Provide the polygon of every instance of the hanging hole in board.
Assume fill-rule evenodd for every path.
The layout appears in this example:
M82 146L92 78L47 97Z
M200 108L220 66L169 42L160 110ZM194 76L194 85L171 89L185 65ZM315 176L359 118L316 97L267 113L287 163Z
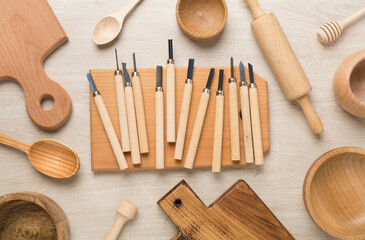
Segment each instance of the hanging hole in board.
M182 204L182 203L181 199L176 199L174 202L174 203L176 207L180 207Z
M49 111L53 109L54 105L54 101L53 97L49 96L44 96L41 100L40 105L41 103L41 107L46 111Z

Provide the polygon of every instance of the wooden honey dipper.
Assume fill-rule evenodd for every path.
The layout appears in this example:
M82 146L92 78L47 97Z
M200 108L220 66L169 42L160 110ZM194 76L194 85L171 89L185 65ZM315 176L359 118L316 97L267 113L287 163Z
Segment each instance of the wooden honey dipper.
M365 8L364 8L343 20L339 21L331 21L326 23L319 28L317 32L317 37L320 42L324 44L328 44L331 43L337 39L342 33L345 28L353 23L358 20L365 15Z

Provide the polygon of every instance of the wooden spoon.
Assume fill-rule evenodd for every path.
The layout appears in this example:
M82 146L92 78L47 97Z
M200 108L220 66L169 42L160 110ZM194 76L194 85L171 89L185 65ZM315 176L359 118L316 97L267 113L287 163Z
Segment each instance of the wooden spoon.
M27 145L16 140L0 132L0 143L19 149L23 151L27 154L30 161L34 168L40 172L48 176L56 178L67 178L72 176L79 170L80 164L78 156L75 152L65 145L59 142L52 140L41 140L37 141L30 145Z
M121 31L123 23L125 18L129 13L141 0L131 0L125 7L118 12L105 17L100 20L99 21L95 27L93 33L93 42L97 45L103 45L108 43L115 39Z

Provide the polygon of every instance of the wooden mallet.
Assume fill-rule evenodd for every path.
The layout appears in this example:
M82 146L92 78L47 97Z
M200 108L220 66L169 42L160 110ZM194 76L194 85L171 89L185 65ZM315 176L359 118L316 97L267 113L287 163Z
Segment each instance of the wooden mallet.
M105 240L115 240L117 239L119 234L126 222L134 218L137 212L138 208L133 204L126 200L122 200L119 205L117 209L117 216L114 223Z

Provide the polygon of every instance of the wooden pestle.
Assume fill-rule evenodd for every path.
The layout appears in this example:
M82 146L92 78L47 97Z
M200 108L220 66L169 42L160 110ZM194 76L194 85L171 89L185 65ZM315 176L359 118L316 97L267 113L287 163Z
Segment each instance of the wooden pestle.
M114 223L105 240L116 240L125 223L130 220L134 218L137 212L138 208L133 204L126 200L122 200L119 205L117 209L117 216Z
M266 14L262 9L256 0L246 0L247 3L255 19L251 24L252 30L266 58L286 97L289 101L296 100L302 108L308 123L315 134L320 134L323 130L323 126L321 121L312 106L307 95L312 89L310 84L291 47L277 19L273 13Z

